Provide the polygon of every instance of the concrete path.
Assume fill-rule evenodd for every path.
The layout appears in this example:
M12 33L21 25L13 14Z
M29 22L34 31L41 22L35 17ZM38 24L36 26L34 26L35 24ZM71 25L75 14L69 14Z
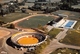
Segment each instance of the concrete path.
M64 38L67 34L65 33L69 30L68 29L64 29L64 31L62 31L55 37L58 41Z
M47 26L48 31L49 31L54 28L52 27L54 26Z

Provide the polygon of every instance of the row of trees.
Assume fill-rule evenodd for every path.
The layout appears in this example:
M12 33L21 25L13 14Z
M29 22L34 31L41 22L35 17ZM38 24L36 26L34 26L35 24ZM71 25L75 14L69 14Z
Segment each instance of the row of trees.
M71 11L80 12L80 8L76 8L70 7L68 3L60 5L60 9L63 10L67 10Z
M77 0L61 0L62 4L59 5L60 9L65 10L73 11L80 12L80 9L78 8L73 8L72 5L77 5L78 4Z
M6 3L2 5L1 3L0 6L0 15L4 16L6 14L15 12L16 8L19 9L19 5L18 7L17 3L10 2L12 3Z
M49 13L59 10L59 7L47 7L44 11L44 13Z
M19 5L20 6L21 5L25 5L25 4L24 0L23 2L19 4L19 3L14 1L10 1L9 3L0 4L0 15L4 16L4 15L9 13L13 13L17 10L21 10L24 14L26 11L26 9L24 8L20 9ZM25 1L26 1L27 0L25 0Z

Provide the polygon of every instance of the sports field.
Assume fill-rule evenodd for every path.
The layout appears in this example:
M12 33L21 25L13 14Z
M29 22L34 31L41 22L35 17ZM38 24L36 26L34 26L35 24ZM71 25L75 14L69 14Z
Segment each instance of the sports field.
M49 21L53 20L55 18L52 16L35 16L30 18L26 20L24 20L22 21L17 24L19 27L26 28L37 28L40 24L42 26L46 25Z

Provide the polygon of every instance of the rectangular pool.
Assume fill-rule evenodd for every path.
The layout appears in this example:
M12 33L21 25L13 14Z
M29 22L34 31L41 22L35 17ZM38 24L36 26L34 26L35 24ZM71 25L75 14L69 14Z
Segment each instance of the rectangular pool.
M67 27L71 27L74 23L74 21L70 21L64 26Z

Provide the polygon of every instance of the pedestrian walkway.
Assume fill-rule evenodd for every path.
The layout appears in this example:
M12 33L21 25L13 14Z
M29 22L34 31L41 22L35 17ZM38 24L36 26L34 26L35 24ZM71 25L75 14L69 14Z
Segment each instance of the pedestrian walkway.
M51 29L53 29L53 26L49 26L48 24L47 28L49 32Z

